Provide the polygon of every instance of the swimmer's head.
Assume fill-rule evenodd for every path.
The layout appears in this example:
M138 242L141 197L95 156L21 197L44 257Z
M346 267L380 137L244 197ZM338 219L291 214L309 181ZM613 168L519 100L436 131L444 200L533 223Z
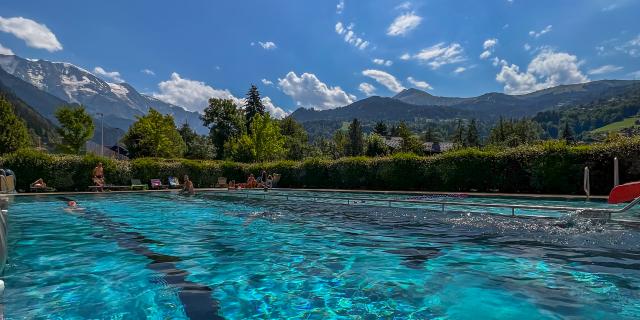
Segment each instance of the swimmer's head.
M70 207L74 207L78 204L74 201L72 200L68 202L68 206Z

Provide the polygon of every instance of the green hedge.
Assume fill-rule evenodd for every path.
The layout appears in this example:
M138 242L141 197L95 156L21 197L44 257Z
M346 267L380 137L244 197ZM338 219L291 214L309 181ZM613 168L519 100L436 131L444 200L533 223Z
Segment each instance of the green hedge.
M486 191L570 194L582 194L583 167L590 166L592 194L608 194L613 184L613 157L619 157L621 183L640 180L640 137L604 144L569 146L559 141L551 141L535 145L503 150L480 149L463 149L429 157L420 157L410 154L397 154L388 157L376 158L355 157L336 160L310 159L300 162L286 161L258 164L248 164L218 161L199 161L180 159L159 159L145 158L128 161L121 161L89 156L52 155L31 150L25 150L0 158L0 167L11 168L18 175L18 189L27 190L29 183L41 177L50 185L61 191L86 190L91 183L91 172L97 162L102 161L105 165L105 176L109 184L128 185L131 178L138 178L145 182L153 178L160 178L166 183L168 177L188 174L198 187L212 187L220 176L244 182L249 173L259 174L262 169L281 174L280 186L288 187L397 190L461 191Z

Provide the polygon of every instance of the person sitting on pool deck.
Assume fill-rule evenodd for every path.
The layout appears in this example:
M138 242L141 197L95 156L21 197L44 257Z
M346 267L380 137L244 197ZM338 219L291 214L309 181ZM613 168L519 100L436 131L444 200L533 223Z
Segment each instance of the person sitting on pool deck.
M257 186L257 182L253 174L250 174L250 175L247 180L247 188L256 188Z
M39 179L32 183L32 187L40 189L45 189L47 186L43 179L41 178L39 178Z
M103 191L103 188L105 184L104 177L104 171L103 166L101 162L99 162L93 171L93 181L95 185L99 187L99 191Z
M184 178L184 184L183 188L180 193L185 194L194 195L195 193L193 182L189 179L188 175L185 175Z

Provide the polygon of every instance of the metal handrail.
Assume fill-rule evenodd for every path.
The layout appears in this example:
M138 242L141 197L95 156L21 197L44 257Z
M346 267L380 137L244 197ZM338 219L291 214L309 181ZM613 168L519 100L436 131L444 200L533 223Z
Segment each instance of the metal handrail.
M637 205L640 201L640 196L626 206L620 209L596 208L573 207L565 206L554 206L534 205L512 204L488 203L474 203L450 201L423 200L401 199L379 199L356 197L333 197L313 196L295 195L269 194L270 197L279 197L287 199L292 198L310 199L316 203L319 199L336 200L345 200L349 204L357 204L359 200L363 205L367 202L386 202L390 207L392 203L401 203L424 204L436 205L441 206L441 210L445 211L446 206L467 207L504 208L511 209L513 217L516 213L516 209L525 210L538 210L562 212L586 212L602 214L617 214L625 212ZM233 196L241 196L238 194L233 194L238 191L231 192L227 191L215 191L215 193L224 193ZM263 194L255 193L256 196L266 199L267 194ZM246 199L250 197L251 192L242 192Z

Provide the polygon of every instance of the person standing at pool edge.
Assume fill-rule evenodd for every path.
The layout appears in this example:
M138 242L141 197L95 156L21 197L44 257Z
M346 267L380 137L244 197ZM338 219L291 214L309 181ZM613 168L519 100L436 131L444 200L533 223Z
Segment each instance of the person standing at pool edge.
M103 163L99 162L93 171L93 181L95 185L100 187L98 191L103 191L104 184L105 184L104 178L104 174Z
M184 186L182 190L181 191L182 194L186 194L193 195L195 194L194 185L193 187L193 182L189 179L188 175L185 175L184 178Z

